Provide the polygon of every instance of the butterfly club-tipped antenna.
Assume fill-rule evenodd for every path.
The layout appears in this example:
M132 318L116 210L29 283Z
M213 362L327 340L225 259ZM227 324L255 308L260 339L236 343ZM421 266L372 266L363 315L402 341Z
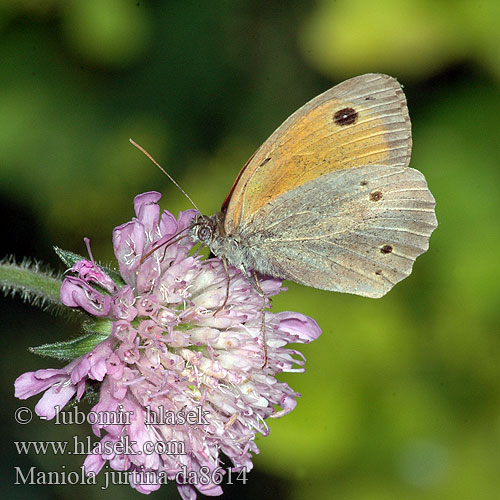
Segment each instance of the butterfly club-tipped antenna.
M198 212L200 211L194 202L186 192L182 188L164 168L154 159L150 153L146 151L143 147L136 143L133 139L129 138L129 142L139 150L151 160L170 180L184 195Z

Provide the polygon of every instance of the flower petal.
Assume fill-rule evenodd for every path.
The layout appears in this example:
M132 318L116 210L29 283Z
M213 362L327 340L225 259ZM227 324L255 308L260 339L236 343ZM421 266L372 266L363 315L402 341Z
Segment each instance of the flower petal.
M111 299L109 295L105 295L97 291L80 278L72 277L66 277L61 285L60 294L62 303L69 307L80 307L89 313L95 316L107 316L109 312L110 308Z
M76 392L76 386L70 383L69 379L65 382L54 385L46 391L35 407L35 411L37 415L42 416L49 420L55 417L55 416L68 402Z
M161 194L154 191L149 192L138 195L134 198L134 208L138 219L142 224L146 232L151 233L154 231L159 222L160 208L157 203L161 198Z
M301 342L307 343L318 338L321 333L321 329L315 320L303 314L294 312L281 312L274 315L280 320L279 328L283 331L289 333L298 337Z

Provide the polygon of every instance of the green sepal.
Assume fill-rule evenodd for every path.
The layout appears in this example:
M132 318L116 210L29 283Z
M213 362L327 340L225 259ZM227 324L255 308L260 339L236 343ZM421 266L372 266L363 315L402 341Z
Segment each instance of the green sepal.
M101 342L107 339L111 332L112 320L101 320L85 322L83 326L86 333L81 337L67 341L63 341L29 348L30 352L44 356L62 360L72 360L89 352Z
M60 248L54 245L54 250L59 257L67 267L71 269L75 263L81 260L88 260L86 258L74 253ZM115 269L99 264L95 264L100 268L120 287L125 285L125 283L119 272Z
M85 260L85 258L79 255L69 251L64 250L56 246L53 247L55 252L58 256L68 268L72 268L76 262L80 261L81 260Z
M106 266L100 265L99 265L103 271L107 273L110 278L120 287L124 286L126 284L118 270Z
M64 408L70 409L84 402L88 403L90 405L95 405L99 401L100 395L100 388L103 382L101 382L87 378L85 386L85 390L83 395L78 401L76 393L70 400Z
M110 336L113 322L112 320L105 318L98 318L83 322L82 326L84 330L87 334L93 334L102 335L106 337Z

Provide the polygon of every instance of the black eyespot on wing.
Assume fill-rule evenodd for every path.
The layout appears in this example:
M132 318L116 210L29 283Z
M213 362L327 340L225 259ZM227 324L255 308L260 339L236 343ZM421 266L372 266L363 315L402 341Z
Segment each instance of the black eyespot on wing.
M353 109L348 107L349 108L344 108L335 112L334 117L334 122L340 126L344 126L354 124L357 120L358 116L358 112Z
M392 253L393 249L394 248L390 245L383 245L380 250L382 254L387 254Z
M380 200L381 198L382 200L383 195L381 191L375 191L371 193L370 194L370 200L375 202Z

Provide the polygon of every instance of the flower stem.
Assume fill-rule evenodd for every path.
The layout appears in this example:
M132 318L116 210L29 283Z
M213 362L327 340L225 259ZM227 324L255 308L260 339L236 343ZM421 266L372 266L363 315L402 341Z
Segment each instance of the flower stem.
M24 259L19 265L9 259L0 260L0 288L6 295L19 293L22 299L33 305L46 306L57 305L61 305L60 296L61 279L55 276L50 272L40 270L39 264Z

